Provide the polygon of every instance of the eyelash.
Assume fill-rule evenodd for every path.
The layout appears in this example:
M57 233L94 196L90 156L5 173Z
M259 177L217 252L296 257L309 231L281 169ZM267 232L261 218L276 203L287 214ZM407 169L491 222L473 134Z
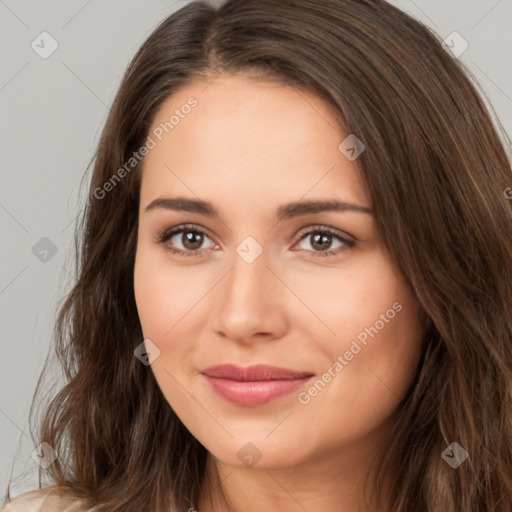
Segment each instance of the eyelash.
M303 249L298 251L304 251L312 253L313 257L324 257L333 256L345 250L351 249L356 245L356 241L344 237L336 230L325 226L317 225L307 231L299 234L299 240L294 245L299 243L308 236L315 234L331 235L343 243L344 246L324 251L311 251ZM165 231L156 237L155 242L159 244L163 245L176 234L187 232L199 233L209 238L206 232L194 224L183 224ZM172 253L184 256L200 256L205 249L198 249L191 251L186 251L165 245L165 249Z

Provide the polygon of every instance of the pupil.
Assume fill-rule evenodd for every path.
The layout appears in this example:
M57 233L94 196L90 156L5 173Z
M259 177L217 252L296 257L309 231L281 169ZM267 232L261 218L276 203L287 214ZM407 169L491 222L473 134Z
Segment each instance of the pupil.
M320 250L325 250L330 244L330 240L331 236L329 235L321 234L321 233L313 236L313 242L312 246ZM321 244L322 239L325 242L322 246L322 242Z
M187 232L187 233L183 235L185 236L184 245L187 248L192 250L196 249L200 247L202 243L202 234L197 232Z

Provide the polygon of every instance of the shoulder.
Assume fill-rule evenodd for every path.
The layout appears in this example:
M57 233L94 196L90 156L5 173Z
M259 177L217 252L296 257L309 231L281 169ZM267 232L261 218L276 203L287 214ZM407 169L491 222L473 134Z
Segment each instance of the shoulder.
M0 512L86 512L80 500L58 490L53 485L46 488L30 491L13 498L5 506Z

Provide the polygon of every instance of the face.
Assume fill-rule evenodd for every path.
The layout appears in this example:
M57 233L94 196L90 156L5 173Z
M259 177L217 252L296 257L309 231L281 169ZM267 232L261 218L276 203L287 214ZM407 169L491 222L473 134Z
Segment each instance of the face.
M222 74L206 87L205 83L192 83L169 97L158 113L150 131L153 142L142 171L138 236L134 278L135 297L144 336L161 351L150 367L166 399L189 431L221 462L242 468L256 462L259 468L285 467L341 452L383 428L410 386L419 361L423 330L422 313L413 293L382 245L371 210L372 204L356 165L338 146L349 134L342 131L328 105L314 95L282 85ZM289 370L254 373L245 370L258 364ZM208 370L224 363L242 367L223 374Z

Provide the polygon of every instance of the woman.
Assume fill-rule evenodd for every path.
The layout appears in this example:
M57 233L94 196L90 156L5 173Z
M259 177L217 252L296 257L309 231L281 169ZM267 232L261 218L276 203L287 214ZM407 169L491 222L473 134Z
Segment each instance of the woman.
M57 320L56 348L69 382L50 403L37 436L48 485L11 501L4 510L187 511L327 510L349 512L512 511L512 204L505 191L512 185L508 138L500 139L487 110L459 64L428 29L385 2L373 0L229 0L217 9L205 2L192 2L164 21L142 46L125 74L99 143L78 252L78 279Z

